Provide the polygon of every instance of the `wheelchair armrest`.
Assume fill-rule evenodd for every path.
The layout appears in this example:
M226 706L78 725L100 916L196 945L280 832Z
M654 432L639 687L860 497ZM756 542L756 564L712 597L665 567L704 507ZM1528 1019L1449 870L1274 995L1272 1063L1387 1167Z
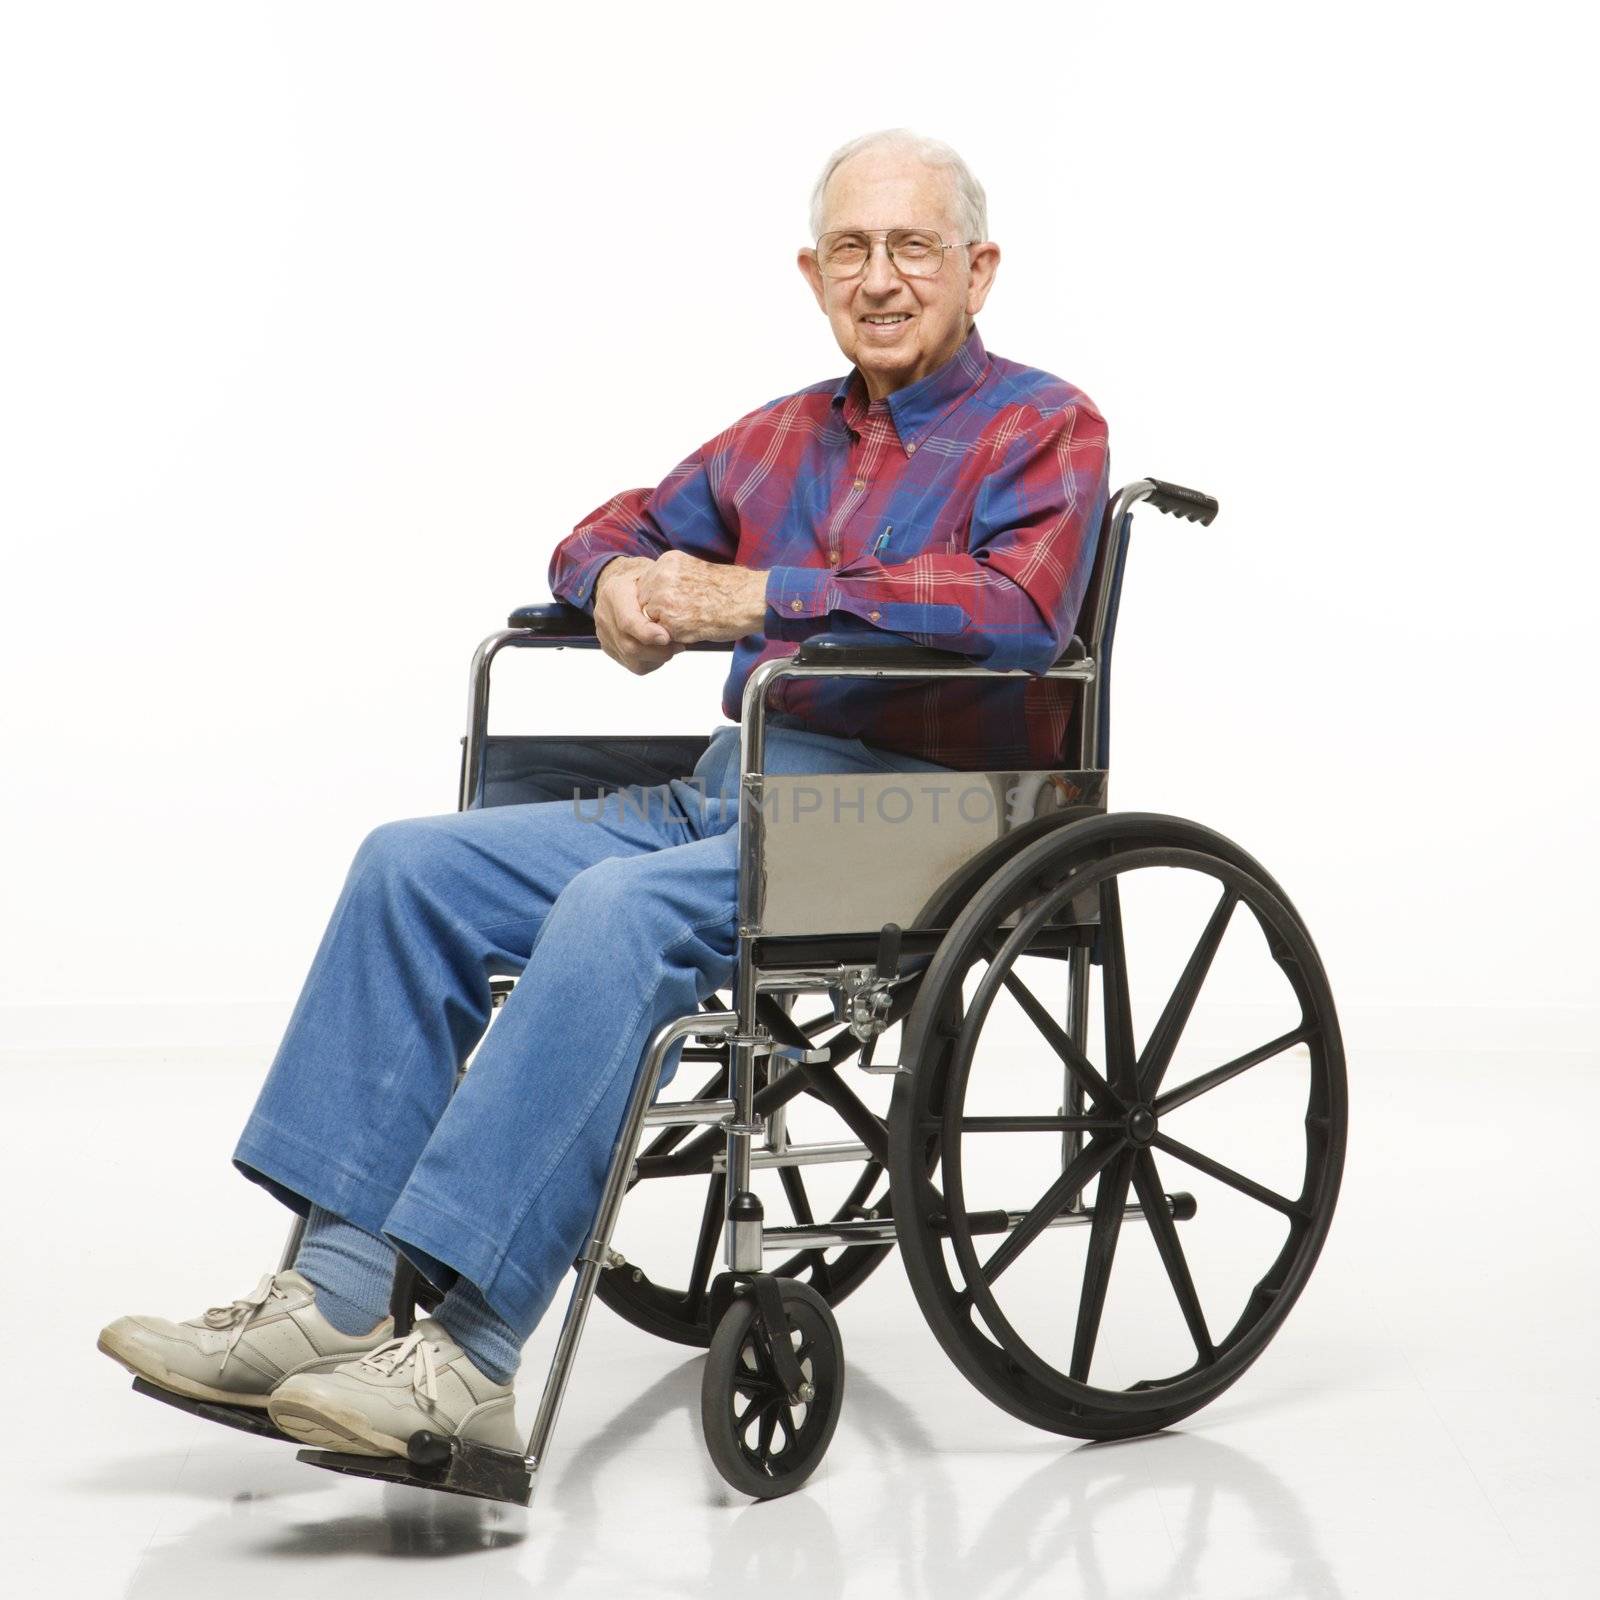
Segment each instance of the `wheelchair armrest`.
M925 646L890 635L867 636L852 634L818 634L802 642L793 659L800 665L871 666L925 666L945 668L953 672L984 672L988 670L983 663L953 652ZM1066 665L1085 659L1086 651L1083 642L1074 635L1055 664Z
M888 634L818 634L800 644L794 659L804 665L879 666L936 666L959 672L988 670L981 663L960 654L924 646ZM578 647L598 647L592 616L561 601L520 606L509 614L506 626L546 639L558 639ZM1084 659L1086 652L1081 640L1074 635L1054 665L1067 665ZM732 641L708 641L689 646L693 650L732 651Z
M508 615L507 627L533 636L534 641L556 643L577 648L599 648L592 615L563 602L547 602L519 607ZM686 646L687 650L699 652L710 651L731 652L735 647L733 641L703 641Z
M562 602L548 602L522 606L511 612L507 620L507 627L531 632L542 637L558 637L594 647L598 646L593 618L578 608Z

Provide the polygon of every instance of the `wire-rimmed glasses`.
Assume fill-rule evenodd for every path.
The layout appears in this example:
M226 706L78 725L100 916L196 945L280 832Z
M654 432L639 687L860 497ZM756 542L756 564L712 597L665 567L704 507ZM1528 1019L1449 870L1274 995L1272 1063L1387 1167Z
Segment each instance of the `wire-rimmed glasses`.
M835 281L852 278L864 273L871 258L874 241L881 239L894 268L904 277L931 277L941 270L949 250L965 247L967 241L945 242L937 232L921 228L902 227L884 230L838 230L823 234L815 246L817 261L824 276Z

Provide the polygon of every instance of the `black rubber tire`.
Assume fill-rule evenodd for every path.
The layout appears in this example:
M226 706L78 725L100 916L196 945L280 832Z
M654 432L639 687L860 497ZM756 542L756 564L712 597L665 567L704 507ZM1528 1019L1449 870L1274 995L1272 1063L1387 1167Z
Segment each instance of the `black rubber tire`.
M701 1421L707 1448L719 1473L731 1487L758 1500L773 1499L799 1490L821 1462L836 1429L844 1393L844 1362L838 1326L825 1299L807 1285L788 1278L779 1282L784 1309L799 1335L796 1354L816 1393L811 1403L793 1409L774 1378L753 1295L736 1296L723 1315L711 1339L702 1378ZM763 1413L774 1420L766 1428Z
M986 1395L1015 1416L1050 1431L1091 1439L1125 1438L1164 1428L1208 1404L1257 1358L1303 1288L1327 1234L1342 1172L1347 1113L1343 1048L1327 979L1309 935L1277 885L1249 856L1221 836L1181 819L1145 814L1110 814L1064 828L1017 854L967 904L933 958L906 1029L890 1122L892 1191L902 1259L926 1321L958 1368ZM1189 868L1213 877L1255 915L1274 959L1300 1002L1312 1064L1306 1124L1307 1164L1290 1235L1229 1332L1184 1371L1119 1390L1101 1389L1050 1364L1010 1325L979 1269L969 1232L946 1221L946 1210L965 1216L960 1157L961 1113L976 1035L985 1018L975 994L970 1024L962 987L986 940L993 949L1014 932L1026 948L1022 921L1053 898L1059 904L1127 871L1148 866ZM1120 1133L1093 1136L1117 1151L1104 1165L1107 1174L1133 1168L1145 1146ZM930 1143L939 1155L936 1176L928 1177Z

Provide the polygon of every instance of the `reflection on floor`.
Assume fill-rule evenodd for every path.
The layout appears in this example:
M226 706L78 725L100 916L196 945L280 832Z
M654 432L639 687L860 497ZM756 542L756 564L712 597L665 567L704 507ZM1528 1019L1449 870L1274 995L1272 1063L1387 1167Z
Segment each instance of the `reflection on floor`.
M1366 1056L1354 1077L1352 1162L1332 1238L1307 1294L1261 1362L1215 1404L1166 1436L1094 1446L1040 1434L998 1412L954 1372L926 1329L893 1259L840 1310L849 1373L843 1422L826 1463L804 1493L763 1506L744 1503L716 1479L697 1436L699 1360L596 1311L548 1468L530 1512L341 1478L297 1464L290 1448L229 1433L132 1395L124 1374L92 1349L99 1324L128 1309L184 1316L244 1289L274 1257L282 1221L269 1202L230 1175L225 1157L260 1067L245 1061L67 1059L3 1065L11 1114L0 1133L7 1240L11 1446L0 1465L0 1572L8 1595L175 1597L480 1597L658 1594L1173 1597L1575 1597L1600 1592L1600 1536L1594 1528L1600 1401L1591 1378L1600 1250L1583 1136L1600 1111L1600 1081L1587 1063L1540 1060L1541 1100L1564 1114L1539 1126L1540 1183L1505 1168L1507 1085L1524 1083L1529 1063ZM529 1351L519 1409L528 1423L554 1330L547 1325ZM32 1222L39 1196L51 1198L51 1236Z

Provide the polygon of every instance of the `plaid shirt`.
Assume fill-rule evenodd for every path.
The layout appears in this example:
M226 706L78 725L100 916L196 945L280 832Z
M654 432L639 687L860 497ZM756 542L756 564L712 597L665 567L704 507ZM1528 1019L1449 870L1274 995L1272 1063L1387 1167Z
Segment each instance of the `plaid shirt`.
M598 509L556 547L549 570L554 595L592 611L594 582L605 563L620 554L653 557L674 548L708 560L770 570L764 630L738 641L723 696L723 713L737 721L745 679L756 664L817 633L880 630L1001 667L1041 673L1057 659L1071 636L1088 581L1107 494L1107 440L1104 419L1083 392L1049 374L988 355L975 329L955 356L934 374L870 404L858 371L759 407L693 454L654 489L627 490ZM1059 764L1078 689L1074 683L1032 678L997 682L779 681L768 704L807 726L965 769L1037 768Z

